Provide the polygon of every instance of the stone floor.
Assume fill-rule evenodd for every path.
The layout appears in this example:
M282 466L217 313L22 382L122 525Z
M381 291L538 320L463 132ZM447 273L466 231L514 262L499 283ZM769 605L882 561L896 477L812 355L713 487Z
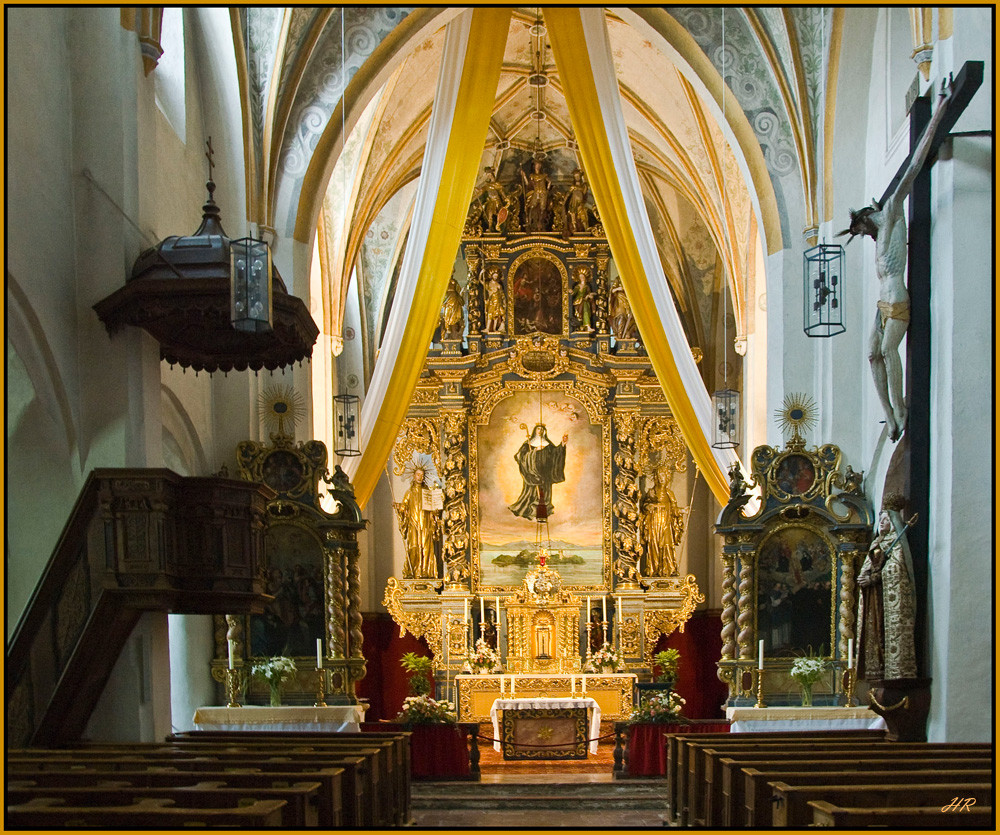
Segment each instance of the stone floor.
M412 819L414 828L463 830L472 829L636 829L661 828L665 825L664 791L662 781L616 781L609 772L596 773L552 774L484 774L480 783L414 783L412 787Z

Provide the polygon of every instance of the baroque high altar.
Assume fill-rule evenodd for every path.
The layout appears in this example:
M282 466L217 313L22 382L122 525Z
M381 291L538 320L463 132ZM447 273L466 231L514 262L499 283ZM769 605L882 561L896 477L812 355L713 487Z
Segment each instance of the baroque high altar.
M625 718L632 708L632 682L650 671L658 639L682 628L702 598L692 574L683 575L687 515L676 495L691 494L694 466L641 343L597 213L579 169L560 180L538 158L503 182L488 167L470 206L459 257L443 303L440 326L394 448L394 503L406 554L401 578L390 577L383 602L402 630L425 639L433 653L439 695L456 696L461 720L486 721L492 700L502 694L563 696L586 686L608 719ZM480 638L500 656L489 675L469 675ZM593 656L606 643L621 658L616 674L602 674Z

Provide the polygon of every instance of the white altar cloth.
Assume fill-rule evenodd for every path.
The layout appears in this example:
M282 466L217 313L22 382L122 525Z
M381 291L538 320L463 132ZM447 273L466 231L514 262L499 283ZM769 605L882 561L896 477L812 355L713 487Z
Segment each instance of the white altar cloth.
M600 725L601 711L599 705L592 697L573 697L571 698L526 698L496 699L493 703L490 712L493 727L494 741L494 749L498 752L502 750L500 739L499 719L498 712L502 710L533 709L556 709L585 707L591 710L589 736L591 740L589 748L591 754L598 754L598 738L600 734Z
M195 711L193 722L197 730L237 731L291 731L360 732L360 723L364 720L366 704L318 707L305 705L261 706L243 706L234 708L209 706L199 708Z
M884 730L886 726L884 719L866 707L844 707L832 706L794 707L748 707L727 707L727 717L732 723L730 729L731 733L748 732L820 731L835 730Z

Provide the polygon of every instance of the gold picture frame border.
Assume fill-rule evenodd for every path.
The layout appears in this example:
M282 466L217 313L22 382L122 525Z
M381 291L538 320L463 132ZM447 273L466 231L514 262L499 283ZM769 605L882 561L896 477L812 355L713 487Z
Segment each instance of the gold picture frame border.
M578 399L587 410L590 423L601 427L602 466L602 583L607 589L611 587L612 527L611 416L605 405L596 398L593 392L577 385L576 380L550 380L541 385L537 382L527 380L519 381L504 381L503 387L489 388L481 392L482 400L474 403L469 413L470 540L472 545L470 557L472 595L510 594L520 589L521 584L501 585L484 585L482 581L480 523L478 442L479 427L488 425L496 406L501 402L519 392L561 393ZM585 592L601 586L581 584L566 584L563 589L572 592Z

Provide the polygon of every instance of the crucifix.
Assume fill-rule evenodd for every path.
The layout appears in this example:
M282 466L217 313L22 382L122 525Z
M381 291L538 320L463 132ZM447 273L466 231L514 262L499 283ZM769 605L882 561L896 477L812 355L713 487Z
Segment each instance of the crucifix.
M910 151L880 199L871 206L853 213L848 233L868 235L875 239L880 299L871 341L871 363L876 385L885 414L889 440L903 439L893 458L886 480L898 478L897 488L907 497L911 513L916 512L919 518L908 537L913 566L918 622L926 623L930 465L931 283L931 170L940 147L983 81L983 62L966 62L959 74L942 89L941 100L932 115L931 95L916 99L910 113ZM907 331L906 390L909 404L903 404L903 379L898 347ZM926 671L924 629L916 630L917 671ZM909 195L909 234L907 258L907 225L902 216L902 201ZM893 472L896 462L903 475L899 478Z

